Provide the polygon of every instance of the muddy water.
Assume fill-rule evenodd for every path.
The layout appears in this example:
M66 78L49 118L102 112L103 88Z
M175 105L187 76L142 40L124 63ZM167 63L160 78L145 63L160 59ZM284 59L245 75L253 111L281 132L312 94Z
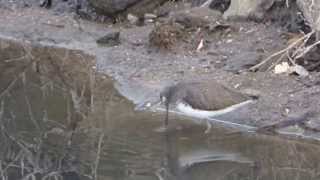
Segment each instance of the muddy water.
M119 94L114 87L114 82L111 78L94 73L94 62L93 57L71 50L48 48L26 45L6 41L1 43L0 60L0 124L1 128L0 139L0 178L5 179L41 179L52 178L69 179L140 180L166 179L181 180L274 180L289 180L293 179L302 180L320 179L320 146L316 143L283 139L278 137L258 135L251 133L232 133L229 129L214 127L209 135L204 133L205 128L181 117L171 116L171 127L167 133L159 132L164 117L162 113L134 111L134 105Z

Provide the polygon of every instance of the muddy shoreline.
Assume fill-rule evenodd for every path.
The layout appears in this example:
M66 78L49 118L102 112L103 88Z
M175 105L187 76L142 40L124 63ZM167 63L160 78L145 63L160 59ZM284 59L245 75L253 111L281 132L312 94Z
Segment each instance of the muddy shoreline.
M157 99L160 90L166 85L183 80L215 80L227 86L235 88L241 91L257 91L260 95L259 101L254 105L235 113L219 117L219 119L236 123L258 127L282 121L291 115L311 108L315 109L319 108L320 89L318 80L319 72L311 72L309 77L300 77L292 75L275 74L271 71L265 72L234 71L238 66L239 60L244 61L252 58L261 60L286 47L286 42L282 37L283 32L279 26L272 24L257 23L252 21L244 22L230 22L234 30L225 38L218 38L210 43L210 45L200 52L179 51L173 52L155 50L149 46L149 39L148 34L153 30L154 24L142 26L129 26L125 24L114 25L91 22L76 18L71 14L57 15L52 11L35 7L23 8L16 11L4 9L0 11L0 43L7 40L20 41L42 46L49 46L78 50L95 57L97 66L91 67L99 72L107 74L116 80L116 86L121 93L135 104L142 104ZM114 31L120 31L121 45L113 47L107 47L96 44L96 40L108 33ZM293 134L318 138L320 133L308 132L301 132L297 129ZM316 127L320 125L317 119L311 119L310 125Z

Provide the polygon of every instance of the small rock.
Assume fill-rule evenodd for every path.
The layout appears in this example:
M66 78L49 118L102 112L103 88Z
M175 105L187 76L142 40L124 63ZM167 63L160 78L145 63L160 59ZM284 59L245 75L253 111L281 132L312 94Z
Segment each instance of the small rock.
M274 73L277 74L285 73L290 74L295 73L299 75L300 76L304 77L309 75L309 72L302 66L296 64L292 66L289 65L288 62L282 62L282 63L275 66Z
M228 39L227 38L226 43L232 43L233 41L233 39Z
M129 13L127 16L127 20L132 24L136 25L139 21L139 19L136 15L135 17L134 15Z
M96 12L100 14L109 16L113 16L130 13L137 15L139 17L143 17L144 14L152 11L157 8L162 4L166 2L168 0L87 0L90 5L94 8Z
M281 64L277 64L274 69L274 73L276 74L287 73L290 71L290 67L288 63L289 62L282 62Z
M210 23L208 27L209 31L209 32L214 33L219 31L223 31L228 29L232 27L228 24L220 24L218 21L217 23L211 24Z
M295 65L291 67L291 71L298 74L300 76L305 77L309 75L309 72L302 66L295 64L297 65Z
M176 22L182 25L186 28L197 27L204 27L211 23L209 22L214 22L221 17L221 12L209 9L210 8L200 7L195 7L197 8L193 8L187 11L180 11L172 15L172 17L174 20Z
M144 15L144 20L145 24L151 23L155 23L154 22L157 17L155 14L147 13L145 14Z
M100 38L96 41L97 44L109 46L116 46L120 44L120 32L118 31L109 33L106 35Z
M146 107L151 107L152 104L149 102L146 104Z
M154 19L145 19L144 22L146 24L154 23Z
M145 15L144 13L144 18L147 19L156 19L157 17L155 14L147 13Z

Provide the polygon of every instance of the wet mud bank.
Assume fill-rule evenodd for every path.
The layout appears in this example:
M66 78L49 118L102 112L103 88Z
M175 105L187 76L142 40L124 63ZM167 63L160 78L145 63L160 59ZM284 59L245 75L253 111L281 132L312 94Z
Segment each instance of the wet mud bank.
M96 69L99 64L99 59L106 56L98 57L94 55L86 54L84 50L75 50L39 42L35 43L27 40L20 40L3 36L0 38L2 67L1 81L2 85L1 94L2 101L8 109L22 103L23 109L16 114L18 118L23 119L28 116L29 121L34 121L35 116L38 118L47 118L51 119L50 114L56 114L55 106L59 106L59 118L67 129L74 127L84 119L88 119L91 114L105 114L105 112L113 112L106 117L102 116L98 122L109 121L110 117L116 118L121 118L121 113L130 114L137 112L136 107L151 102L157 101L159 92L165 84L154 84L133 79L125 79L123 75L119 75L122 69L118 72L114 69L107 69L111 74L111 76ZM214 124L218 127L249 132L255 131L259 125L250 122L250 119L245 119L252 112L251 108L257 105L255 102L251 107L238 110L232 114L228 114L213 120ZM312 139L317 139L316 134L306 134L300 129L290 127L279 132L283 137L296 137ZM195 126L204 125L203 121L192 120L192 118L185 117L178 114L175 118L180 119L178 123L174 123L176 127L183 127L192 124ZM160 113L164 110L162 106L158 106L143 111L147 114L151 111ZM113 99L119 107L116 112L113 107L109 110L105 109ZM25 94L13 101L6 103L13 94ZM46 97L47 91L53 91L53 97ZM29 84L33 84L32 87L23 87ZM58 104L50 105L50 100L52 104L59 102ZM47 111L46 107L54 112ZM42 98L36 97L41 94ZM181 118L186 120L185 123Z
M319 72L315 70L305 77L289 74L276 74L273 70L265 71L246 71L251 67L264 60L280 50L287 47L291 36L272 21L259 23L252 21L224 21L219 24L214 23L204 31L199 31L183 18L175 18L181 23L185 23L186 29L166 22L152 23L137 26L129 22L121 22L117 24L102 24L85 20L68 13L61 13L32 6L31 7L3 8L0 12L0 178L5 179L146 179L179 179L187 180L232 179L269 180L271 176L275 179L285 180L294 179L319 180L319 114L305 121L299 114L310 109L319 112L320 103ZM241 108L234 112L215 117L211 131L206 134L206 122L174 112L170 113L170 127L167 133L160 132L164 118L164 109L161 105L152 107L142 111L136 108L159 100L159 92L165 86L179 81L208 81L213 80L242 92L253 92L259 96L258 100L249 106ZM213 18L222 14L195 8L191 14L180 11L179 16L198 19L209 13ZM277 132L270 135L255 129L265 126L268 133L277 128ZM287 119L298 122L287 127ZM171 39L164 32L173 32L175 37ZM158 49L153 45L164 45L165 49ZM317 55L309 58L317 61ZM203 46L198 46L203 37ZM262 69L269 67L267 62ZM205 24L213 22L205 20Z
M158 100L160 90L166 85L183 80L192 80L203 81L214 80L222 84L244 92L253 90L259 94L259 100L254 104L236 112L217 117L219 121L231 122L224 125L232 124L243 125L243 127L261 127L286 120L290 116L304 111L310 108L316 109L320 106L316 98L320 97L318 83L319 72L313 72L307 77L301 77L270 72L260 72L238 71L240 67L246 67L254 61L268 57L271 52L275 52L282 48L286 47L281 31L276 25L251 22L232 22L228 30L209 35L210 40L204 49L198 52L191 49L176 49L176 51L160 51L150 47L149 34L154 30L154 25L134 26L126 24L112 25L95 23L75 18L68 14L56 15L49 11L37 8L27 8L20 11L1 11L0 25L1 29L0 33L4 48L3 53L7 52L5 41L10 40L18 44L16 49L20 49L15 54L19 54L25 51L22 44L27 44L27 48L35 51L33 47L39 47L38 55L33 54L31 58L52 57L62 58L67 62L82 62L87 68L86 72L98 72L106 75L106 79L110 78L114 80L111 84L125 97L129 100L133 110L133 104L138 105ZM97 40L109 34L120 30L120 44L111 47L98 44ZM319 133L289 126L289 130L281 131L295 135L317 138ZM59 78L64 70L64 63L58 61L52 66L61 65L52 77ZM65 77L72 82L69 86L73 88L78 88L77 79L72 79L80 76L69 74ZM90 89L93 81L89 81L90 77L81 78L80 82L87 80L86 89ZM308 125L316 128L319 121L315 118L310 120ZM11 80L2 76L4 82L9 83ZM90 94L90 90L83 90L84 95ZM155 107L149 111L162 112ZM48 61L49 65L56 60ZM3 59L8 59L13 58L9 56ZM37 59L34 64L39 64ZM4 66L10 65L4 62ZM38 65L31 65L37 67L42 67ZM61 50L50 50L56 48ZM17 55L18 61L11 62L20 62Z
M112 121L117 121L133 113L133 104L118 93L114 86L114 80L108 76L100 74L95 71L95 58L78 50L74 50L46 45L33 43L26 41L3 37L0 41L0 78L1 86L0 101L1 107L0 114L1 139L2 145L0 149L1 163L1 173L3 178L13 179L46 178L81 179L93 179L98 173L91 167L98 167L96 157L100 156L95 143L101 144L104 136L110 131L101 132L97 127L105 127L112 128ZM127 115L119 115L125 111Z
M248 131L252 128L283 120L293 111L308 108L309 104L315 102L313 95L319 93L316 86L305 87L301 80L290 76L280 76L264 72L248 72L236 74L212 67L208 68L210 53L186 55L156 52L152 51L145 45L148 41L147 35L141 32L151 32L152 26L123 29L120 36L121 44L115 47L107 47L96 44L97 39L116 29L80 20L80 25L71 18L63 24L64 28L51 25L61 25L60 19L44 12L42 16L47 20L34 20L32 10L16 19L13 15L2 21L0 35L0 136L2 144L0 148L0 173L9 179L30 178L99 179L159 179L163 178L182 179L201 179L205 180L214 178L227 179L270 179L270 176L283 180L295 178L319 179L319 141L307 141L303 138L317 139L317 133L311 133L295 127L283 131L284 137L263 135ZM173 113L170 117L170 124L174 130L163 134L157 130L162 126L164 117L163 108L159 106L145 111L136 111L135 106L159 99L159 92L165 85L182 80L207 80L213 79L227 86L235 87L240 90L257 90L261 93L259 101L248 108L241 109L233 114L217 117L221 122L215 123L209 135L204 133L205 128L204 124L191 118ZM311 84L316 82L311 78L303 81ZM29 21L29 25L21 24L22 21Z

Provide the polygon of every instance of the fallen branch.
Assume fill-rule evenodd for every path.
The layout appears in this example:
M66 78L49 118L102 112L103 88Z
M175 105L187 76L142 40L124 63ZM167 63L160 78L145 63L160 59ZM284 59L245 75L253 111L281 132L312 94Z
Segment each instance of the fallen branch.
M271 55L258 64L254 66L249 69L251 71L256 71L262 66L267 63L275 57L279 55L282 55L283 53L287 53L292 49L298 46L302 41L306 42L305 40L310 38L310 36L315 32L313 31L309 33L298 39L292 43L286 48L275 53ZM281 56L276 62L280 63L279 62L284 56ZM272 66L275 66L273 65L277 63L273 63ZM296 59L295 57L294 59ZM270 67L269 69L271 69Z

